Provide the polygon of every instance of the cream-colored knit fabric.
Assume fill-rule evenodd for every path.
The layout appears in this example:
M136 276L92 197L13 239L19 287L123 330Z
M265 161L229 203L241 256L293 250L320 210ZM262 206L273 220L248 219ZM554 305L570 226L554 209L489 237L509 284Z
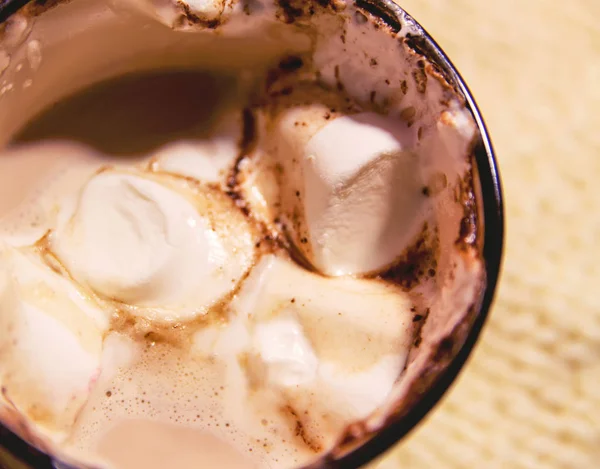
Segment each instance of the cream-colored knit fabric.
M441 44L469 84L488 123L495 144L505 188L508 232L504 273L495 307L480 343L456 385L426 422L383 460L380 469L542 469L600 469L600 193L598 181L600 173L600 0L398 0Z

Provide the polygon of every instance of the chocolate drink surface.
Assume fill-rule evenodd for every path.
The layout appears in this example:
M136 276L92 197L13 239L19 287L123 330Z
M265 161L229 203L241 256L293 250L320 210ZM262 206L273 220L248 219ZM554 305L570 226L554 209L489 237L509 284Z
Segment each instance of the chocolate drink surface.
M480 251L482 226L476 208L477 181L471 155L478 128L462 97L430 63L410 47L410 23L397 33L350 2L177 2L73 0L37 16L27 10L5 27L3 40L10 48L0 115L0 283L1 421L23 438L48 453L77 466L122 469L145 467L295 468L311 464L371 435L413 403L414 391L427 385L422 377L443 370L452 354L446 342L472 321L485 281ZM64 23L79 18L75 42L65 31Z

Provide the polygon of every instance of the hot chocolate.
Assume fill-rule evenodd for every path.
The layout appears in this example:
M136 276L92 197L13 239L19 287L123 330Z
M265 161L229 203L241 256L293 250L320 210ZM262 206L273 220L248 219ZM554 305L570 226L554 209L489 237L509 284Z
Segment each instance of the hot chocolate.
M456 91L397 35L351 4L328 2L292 5L288 2L129 2L122 4L77 0L50 10L33 28L43 56L29 85L5 98L25 109L4 129L7 146L0 158L0 346L2 350L0 418L8 425L52 455L79 465L123 469L138 467L301 467L340 449L350 434L358 439L376 430L396 411L414 380L410 368L432 359L426 351L465 316L480 294L483 278L478 252L470 154L476 126ZM81 56L98 37L100 54L81 63L70 86L57 85L58 48L68 57ZM87 22L79 44L60 42L59 24L73 13ZM126 46L120 52L109 47L119 36ZM421 336L429 331L426 347Z

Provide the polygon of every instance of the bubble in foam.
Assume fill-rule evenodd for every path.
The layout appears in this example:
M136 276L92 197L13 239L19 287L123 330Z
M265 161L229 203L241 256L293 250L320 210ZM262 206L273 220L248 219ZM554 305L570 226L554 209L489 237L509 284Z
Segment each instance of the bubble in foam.
M194 367L193 362L171 357L166 354L160 357L160 346L153 349L145 350L144 355L135 367L121 371L112 382L111 392L113 396L123 396L120 406L114 407L107 404L108 398L99 404L96 411L90 413L90 420L80 432L89 436L95 428L106 428L107 424L114 423L125 417L134 418L151 418L161 421L168 421L178 425L187 425L202 430L222 420L222 406L205 398L210 394L208 389L198 389L198 382L207 382L207 375L212 371L198 366ZM160 367L162 372L160 379L156 379L156 367ZM233 437L237 432L232 431L226 436ZM136 385L126 386L133 381ZM233 429L229 425L225 430Z

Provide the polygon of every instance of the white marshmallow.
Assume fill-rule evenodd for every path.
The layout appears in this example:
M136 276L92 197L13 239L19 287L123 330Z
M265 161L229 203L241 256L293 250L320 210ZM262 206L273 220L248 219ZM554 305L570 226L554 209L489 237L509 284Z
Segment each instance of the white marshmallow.
M237 146L232 140L220 140L201 142L180 142L169 145L160 150L156 156L157 160L155 170L192 178L205 183L224 183L228 173L236 160L238 151Z
M329 275L361 274L380 270L391 264L416 237L428 215L430 209L424 194L419 158L413 151L417 133L404 122L372 113L364 113L339 117L328 122L318 105L318 112L311 108L290 111L291 116L280 118L277 130L285 143L280 148L285 149L276 157L297 163L287 163L282 191L298 193L281 195L287 224L299 249L318 270ZM297 125L298 121L311 122L308 126Z
M266 322L257 324L253 336L253 347L264 363L268 374L266 378L269 383L285 388L309 384L315 379L318 365L318 360L299 323L291 317L281 317Z
M223 185L227 182L227 178L235 163L240 151L239 146L242 136L242 125L240 112L223 117L212 131L209 139L201 140L180 141L167 145L159 150L154 156L155 163L153 169L195 179L205 183L219 183Z
M238 314L249 318L252 332L252 353L257 359L250 362L247 371L251 380L261 382L266 389L275 389L292 396L294 404L308 406L307 411L316 419L321 412L335 415L347 422L365 417L383 403L404 366L411 341L412 325L409 299L397 289L376 281L359 280L350 278L327 278L305 271L289 261L267 255L255 268L232 304L233 310Z
M132 174L113 172L103 172L91 179L71 205L65 205L57 230L51 237L53 249L76 280L101 295L136 307L134 313L155 320L168 322L189 319L201 314L233 289L251 265L254 254L254 239L250 228L242 214L237 211L229 199L200 192L196 201L156 181Z
M2 354L0 365L0 384L5 390L5 397L22 413L53 440L60 441L65 439L78 413L87 400L92 387L99 373L103 335L108 328L108 316L96 307L66 280L41 263L34 255L3 247L0 253L0 347Z
M245 352L250 344L250 333L247 322L244 317L230 317L227 325L218 324L198 330L194 335L193 340L193 349L196 355L220 359L224 361L231 360L237 361L237 356Z
M323 385L323 399L339 401L335 404L346 413L358 419L365 418L378 409L386 400L399 376L399 371L405 362L405 357L389 354L380 357L372 366L366 369L350 373L333 363L329 362L323 363L319 370L319 377Z

